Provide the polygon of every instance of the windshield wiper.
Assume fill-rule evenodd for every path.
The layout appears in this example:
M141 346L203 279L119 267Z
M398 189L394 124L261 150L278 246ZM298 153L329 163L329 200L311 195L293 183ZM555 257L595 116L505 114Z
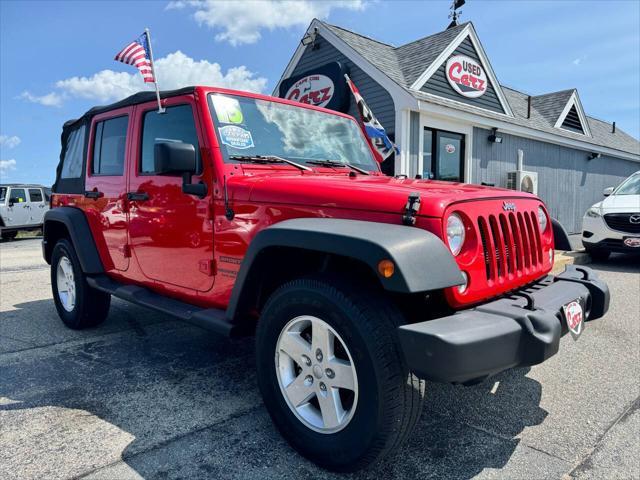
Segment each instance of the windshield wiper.
M369 172L361 168L345 162L341 162L332 160L308 160L307 163L317 165L331 167L346 167L365 175L369 175Z
M312 169L308 167L288 159L274 155L231 155L229 158L233 160L244 161L256 163L286 163L295 167L299 168L300 170L311 171Z

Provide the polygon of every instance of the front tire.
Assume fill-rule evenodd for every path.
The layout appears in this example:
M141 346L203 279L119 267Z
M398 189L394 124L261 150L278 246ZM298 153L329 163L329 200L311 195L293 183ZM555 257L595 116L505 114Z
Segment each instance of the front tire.
M51 261L51 282L54 301L58 314L65 325L72 329L82 329L97 326L105 320L109 312L111 295L91 288L86 281L86 276L82 270L79 260L71 243L66 239L60 239L53 249Z
M401 313L378 292L372 293L344 285L338 287L323 278L295 280L284 285L271 295L259 321L256 336L256 349L259 386L266 406L274 422L282 434L296 450L322 467L339 471L354 471L373 463L397 449L410 434L420 416L425 384L408 370L398 343L396 328L404 322Z

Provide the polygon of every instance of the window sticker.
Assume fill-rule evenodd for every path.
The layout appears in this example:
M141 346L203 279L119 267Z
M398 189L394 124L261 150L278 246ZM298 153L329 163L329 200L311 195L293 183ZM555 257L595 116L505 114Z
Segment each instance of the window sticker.
M253 148L254 144L251 133L250 131L234 125L227 125L218 129L219 131L222 143L231 147L238 149L244 149Z
M223 123L242 124L244 120L239 101L236 99L224 96L216 95L212 97L215 110L219 121Z

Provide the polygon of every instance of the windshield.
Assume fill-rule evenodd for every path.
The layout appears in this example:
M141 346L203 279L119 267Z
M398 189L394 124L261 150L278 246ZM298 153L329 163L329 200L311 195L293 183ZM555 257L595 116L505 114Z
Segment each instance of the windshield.
M618 187L614 193L616 195L640 195L640 172L631 176Z
M212 115L225 161L232 161L234 156L280 156L303 164L318 161L331 161L354 165L369 171L378 170L378 166L359 127L354 121L347 118L305 108L251 98L219 94L210 94L209 101Z

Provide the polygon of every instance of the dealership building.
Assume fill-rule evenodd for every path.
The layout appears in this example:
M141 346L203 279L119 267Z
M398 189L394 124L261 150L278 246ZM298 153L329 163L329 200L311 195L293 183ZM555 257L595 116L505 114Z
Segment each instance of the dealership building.
M536 192L547 204L551 213L571 232L580 232L581 218L588 207L601 199L603 188L617 185L627 176L640 169L640 142L610 123L590 117L585 112L576 89L530 95L500 84L472 24L465 23L401 46L393 46L315 19L309 27L275 88L274 95L315 104L347 112L357 117L357 110L344 79L344 72L350 76L370 108L399 148L399 153L382 163L387 174L491 185Z

